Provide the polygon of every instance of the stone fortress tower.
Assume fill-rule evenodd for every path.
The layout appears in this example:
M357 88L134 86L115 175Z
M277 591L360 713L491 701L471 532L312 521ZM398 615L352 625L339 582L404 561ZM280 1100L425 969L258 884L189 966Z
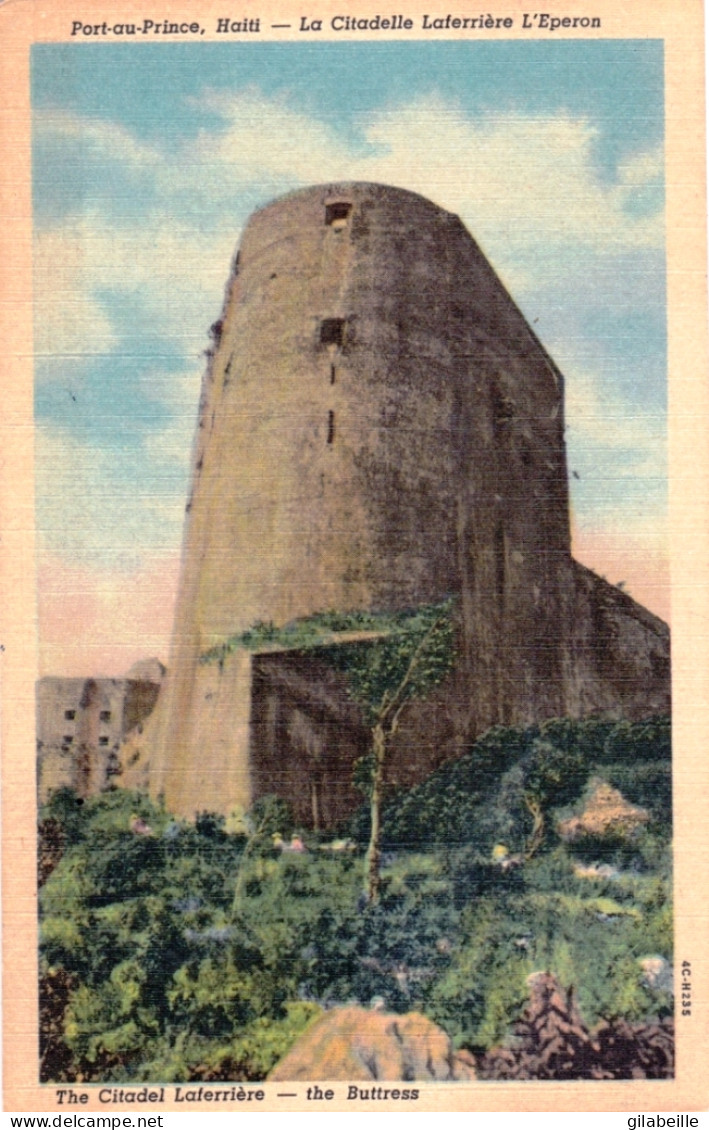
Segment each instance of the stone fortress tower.
M392 770L402 781L420 776L492 724L526 724L554 716L605 713L636 718L669 709L669 636L665 624L571 559L562 377L459 219L416 194L382 185L348 182L308 188L273 202L251 217L236 257L203 384L184 539L182 572L168 675L139 742L124 751L124 784L145 783L179 814L247 807L260 792L281 792L308 818L316 762L323 796L313 802L313 820L333 821L353 803L347 776L364 739L345 695L301 656L260 656L239 650L218 664L200 661L209 649L260 621L284 624L324 610L397 610L458 596L460 612L460 655L454 674L433 705L413 716Z

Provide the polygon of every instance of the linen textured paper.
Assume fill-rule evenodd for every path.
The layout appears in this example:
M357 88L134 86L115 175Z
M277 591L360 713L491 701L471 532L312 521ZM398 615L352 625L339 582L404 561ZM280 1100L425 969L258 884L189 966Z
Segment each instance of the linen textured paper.
M488 13L415 2L397 10L275 3L231 13L214 4L159 10L18 0L0 7L3 61L3 392L2 596L4 1089L6 1109L67 1113L274 1110L612 1110L680 1113L704 1108L707 1041L706 636L707 439L703 40L700 4L526 8L515 0Z

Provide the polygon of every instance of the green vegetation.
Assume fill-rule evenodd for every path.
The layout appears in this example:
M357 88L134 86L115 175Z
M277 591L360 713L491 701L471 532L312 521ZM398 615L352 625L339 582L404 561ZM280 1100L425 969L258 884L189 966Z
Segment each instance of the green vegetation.
M402 714L412 700L424 698L436 686L440 684L452 668L453 656L453 600L437 605L430 605L398 618L389 632L365 645L344 644L332 652L330 661L345 674L350 694L361 706L372 734L371 765L368 780L370 831L366 870L368 899L375 903L379 897L381 882L381 808L384 796L386 765L391 743L398 729Z
M465 757L445 765L416 788L388 797L381 811L381 871L377 901L362 897L372 812L367 804L341 832L359 845L349 852L295 827L285 801L262 797L250 815L246 834L228 834L220 817L204 813L194 824L182 823L141 795L118 790L81 802L68 789L56 793L41 815L40 867L42 924L41 999L42 1078L48 1081L262 1079L321 1008L354 1000L366 1006L377 997L392 1011L421 1010L448 1031L455 1043L481 1053L507 1040L527 1001L529 974L548 970L566 991L572 986L584 1025L621 1018L630 1025L671 1014L666 982L652 983L640 963L649 956L672 960L669 723L657 718L641 724L558 720L530 729L496 729L479 739ZM608 825L565 842L559 835L559 822L585 812L598 779L621 791L624 801L647 811L632 831ZM308 852L280 851L273 836L302 832Z
M370 831L366 873L367 898L374 902L379 898L381 853L381 807L384 794L386 765L391 742L397 732L402 714L411 700L424 698L452 669L454 636L454 599L440 603L392 613L330 612L296 620L280 629L269 623L261 623L211 649L201 657L201 662L223 662L227 655L240 648L256 650L284 648L311 651L344 674L350 695L361 707L372 736L372 746L368 764L360 766L359 783L370 802Z
M278 627L271 622L258 622L245 631L234 635L204 652L199 659L201 663L223 662L229 655L240 649L259 651L291 649L298 650L325 647L336 642L344 635L370 634L377 635L406 632L420 617L421 610L373 613L364 611L346 612L331 611L297 619L282 627Z

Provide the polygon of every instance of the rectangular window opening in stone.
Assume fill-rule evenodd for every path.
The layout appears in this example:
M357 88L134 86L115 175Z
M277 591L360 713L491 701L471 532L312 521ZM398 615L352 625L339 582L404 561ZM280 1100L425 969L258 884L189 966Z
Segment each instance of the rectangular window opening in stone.
M64 719L72 721L76 719L76 710L72 709L67 709L64 713Z
M111 721L111 712L107 710L100 711L100 721L106 723Z
M325 210L325 222L327 226L343 226L347 220L351 211L352 205L350 202L338 201L326 205Z
M331 364L330 371L330 381L331 385L335 385L336 373L335 366Z
M103 747L108 746L109 742L109 740L108 736L101 736L99 739L99 746Z
M64 735L62 740L64 745L68 745L72 744L73 740L73 735Z
M334 415L334 411L330 410L328 414L328 427L327 442L330 446L334 441L335 425Z
M320 344L341 346L343 344L345 320L342 318L327 318L322 320L320 327Z

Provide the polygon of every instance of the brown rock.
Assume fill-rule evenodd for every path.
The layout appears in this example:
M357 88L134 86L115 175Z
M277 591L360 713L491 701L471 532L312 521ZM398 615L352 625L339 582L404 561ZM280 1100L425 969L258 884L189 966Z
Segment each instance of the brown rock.
M576 840L587 835L602 836L606 835L629 836L649 820L649 813L645 809L633 805L626 800L619 791L605 782L597 780L594 788L581 815L572 817L559 824L559 832L564 840Z
M269 1075L267 1079L276 1081L313 1080L440 1080L449 1081L474 1079L475 1073L470 1057L457 1056L446 1033L422 1014L414 1012L401 1015L369 1010L353 1006L334 1009L321 1016L311 1025Z

